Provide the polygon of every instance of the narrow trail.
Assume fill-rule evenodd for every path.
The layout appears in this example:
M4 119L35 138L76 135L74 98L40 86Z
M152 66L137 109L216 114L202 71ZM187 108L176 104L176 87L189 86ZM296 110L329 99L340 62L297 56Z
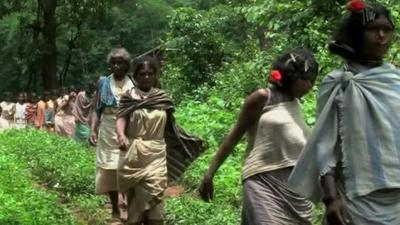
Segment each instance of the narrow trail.
M168 198L175 198L179 197L183 194L185 190L184 187L178 185L176 186L172 186L167 188L164 193L164 196ZM78 212L73 213L77 221L82 222L83 224L94 225L89 221L85 221L85 219L83 218L87 217ZM127 217L127 211L125 206L121 204L120 203L121 219L122 221L126 221ZM110 219L105 223L108 225L123 225L126 223L119 221ZM112 204L108 203L104 206L104 211L108 213L111 212L111 205ZM121 197L120 200L121 202Z

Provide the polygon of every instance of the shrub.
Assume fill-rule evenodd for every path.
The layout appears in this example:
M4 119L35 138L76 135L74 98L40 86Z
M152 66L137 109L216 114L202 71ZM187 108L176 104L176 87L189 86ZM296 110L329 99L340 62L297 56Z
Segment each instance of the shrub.
M68 210L64 207L58 204L59 200L57 195L34 187L34 182L25 163L20 161L15 155L8 154L8 150L4 145L0 147L0 224L15 225L52 225L56 224L71 225L76 224L70 215Z

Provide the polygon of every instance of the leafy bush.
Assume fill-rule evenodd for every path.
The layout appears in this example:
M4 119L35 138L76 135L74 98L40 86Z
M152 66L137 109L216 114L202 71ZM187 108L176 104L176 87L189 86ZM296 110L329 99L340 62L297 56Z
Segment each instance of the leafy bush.
M0 143L7 143L7 150L9 154L13 154L28 162L32 173L39 178L40 182L44 182L48 187L53 187L62 192L74 195L81 194L93 194L95 187L95 152L91 149L72 140L63 138L56 135L50 135L43 131L29 129L27 130L12 130L4 134L0 135Z
M95 153L93 149L69 139L45 132L31 129L32 130L10 130L0 135L0 143L6 143L2 146L8 157L18 158L21 161L20 166L26 170L22 173L27 175L31 173L36 180L46 188L50 188L57 191L57 192L72 211L79 210L79 217L84 219L86 223L99 225L104 224L107 217L104 213L101 208L105 203L104 197L94 196L95 168ZM52 193L54 200L57 196ZM10 216L17 215L10 212ZM0 185L0 194L3 189ZM30 185L35 185L31 180ZM44 194L38 194L39 197Z
M221 225L240 224L240 210L229 205L222 205L219 202L210 204L200 201L196 198L189 196L185 196L177 199L167 199L166 211L169 216L166 224L175 225L201 225L205 224L210 225Z
M68 210L64 207L58 204L59 199L57 195L34 187L34 182L31 177L26 164L18 159L17 156L8 154L8 150L4 145L0 147L0 224L15 225L50 225L59 224L72 225L76 224L70 215Z

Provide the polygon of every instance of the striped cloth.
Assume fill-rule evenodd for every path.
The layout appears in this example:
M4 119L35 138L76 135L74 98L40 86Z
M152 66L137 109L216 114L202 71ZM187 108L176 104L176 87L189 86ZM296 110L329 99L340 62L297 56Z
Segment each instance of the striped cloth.
M37 106L37 104L32 103L28 103L26 108L25 115L26 119L28 124L33 124L35 120L36 116Z
M395 225L400 224L400 189L385 189L379 190L372 192L367 195L350 199L349 200L345 194L345 189L340 181L336 183L339 196L344 204L347 217L346 219L350 221L349 225ZM328 221L325 221L324 225L329 225Z
M128 116L133 111L141 108L167 110L168 119L165 130L165 138L167 155L167 159L168 181L176 181L181 177L187 168L199 155L205 151L208 147L204 141L196 137L187 134L183 129L176 125L176 122L173 113L175 108L172 101L163 90L157 89L154 88L146 99L140 100L132 98L129 92L121 97L119 104L119 110L117 116L122 117Z
M340 161L346 189L346 196L350 199L370 193L376 190L387 188L400 188L400 72L392 65L386 64L381 66L358 73L353 73L354 70L337 70L328 75L321 84L318 102L318 119L312 135L305 147L294 170L289 179L289 186L296 192L302 194L314 202L318 201L321 197L320 176L324 175Z

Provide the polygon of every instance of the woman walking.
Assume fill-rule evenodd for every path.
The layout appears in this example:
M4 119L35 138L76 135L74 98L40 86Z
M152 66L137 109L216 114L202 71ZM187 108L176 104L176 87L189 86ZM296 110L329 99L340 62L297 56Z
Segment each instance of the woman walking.
M318 65L313 55L310 51L302 49L294 49L278 57L272 68L270 79L273 87L260 89L252 93L246 100L240 113L238 120L233 128L220 146L200 186L200 195L206 201L210 201L213 197L213 179L218 169L224 161L232 152L234 148L244 134L248 133L248 145L242 174L243 182L243 208L241 221L243 225L311 225L312 204L287 188L286 181L308 137L309 130L302 116L299 99L311 90L317 75Z
M130 68L131 58L127 50L123 48L117 48L111 50L107 57L107 62L110 66L111 70L111 74L99 80L98 87L94 101L94 109L92 118L90 142L96 146L96 153L97 159L96 164L97 168L96 173L96 194L108 194L112 205L112 218L120 220L120 212L118 203L117 170L120 150L116 132L116 117L118 105L122 94L131 89L134 85L128 75L128 72Z
M121 148L118 170L119 189L127 194L128 212L128 225L164 225L162 194L167 186L167 178L175 179L181 175L186 167L205 149L204 143L199 139L187 134L175 124L173 116L174 107L172 101L163 90L156 88L158 84L158 65L152 57L142 57L136 64L133 75L137 86L129 91L121 100L118 114L117 127L118 140Z
M83 142L87 142L90 135L90 122L92 114L93 108L93 97L95 90L95 83L86 86L85 90L78 93L75 102L74 107L72 112L75 118L75 133L74 135L75 139Z
M332 72L326 76L321 85L318 101L318 118L314 131L301 156L299 161L290 178L289 183L292 189L313 201L318 202L321 198L326 207L326 219L325 224L334 225L373 225L391 225L400 224L400 103L400 94L399 90L400 78L400 71L392 65L384 63L384 56L388 50L393 37L395 27L388 9L379 4L368 4L359 0L353 0L349 6L350 13L338 28L329 47L330 51L344 59L344 66Z

